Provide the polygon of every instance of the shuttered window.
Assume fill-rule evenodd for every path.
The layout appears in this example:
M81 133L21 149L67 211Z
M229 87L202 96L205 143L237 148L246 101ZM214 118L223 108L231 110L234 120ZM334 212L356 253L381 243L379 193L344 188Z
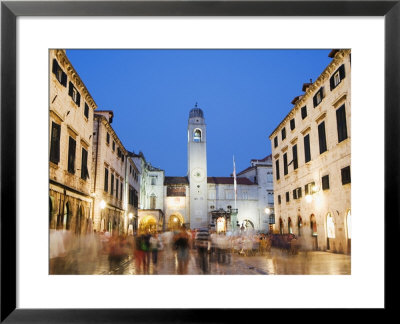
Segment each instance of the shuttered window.
M347 133L346 116L345 105L342 105L341 107L336 110L337 123L338 141L339 143L346 139L347 139Z
M279 162L279 160L278 158L275 162L276 166L276 180L279 180L280 178Z
M278 204L281 204L281 195L278 195Z
M351 183L350 166L348 166L346 167L342 169L341 168L341 172L342 184L344 185L350 183Z
M323 152L327 151L326 137L325 130L325 123L323 120L318 126L319 144L320 150L320 154L325 153Z
M88 120L89 118L89 107L87 103L85 103L84 110L84 115Z
M79 107L80 105L80 94L71 81L69 83L69 95L77 106Z
M293 164L293 168L295 171L298 167L298 163L297 150L297 144L295 145L293 145L292 150Z
M290 120L290 129L293 130L295 129L295 119L294 118Z
M301 198L302 196L302 189L303 188L299 187L293 190L293 199L296 199L294 200Z
M310 195L314 193L313 190L313 189L315 186L315 182L313 182L315 181L311 182L305 185L305 193L306 195L310 194Z
M121 180L120 189L120 198L122 201L123 197L123 180Z
M288 173L288 166L287 162L288 164L287 158L287 154L286 152L283 156L284 170L284 175L287 175Z
M336 88L341 82L345 77L345 69L344 64L340 66L338 70L335 71L332 75L330 79L330 90L332 90Z
M69 141L68 158L68 172L74 174L75 172L75 164L76 146L76 141L71 137L69 137Z
M118 199L119 187L119 179L116 179L116 196Z
M309 135L308 133L305 137L304 135L304 145L305 159L305 163L309 162L311 159L310 146L310 142Z
M88 153L83 147L82 149L82 153L81 170L81 178L85 180L88 178L89 178L89 173L87 167L87 161Z
M109 173L107 168L105 168L105 172L104 183L104 191L107 192L108 192L108 173Z
M289 192L286 192L286 202L289 202L290 200Z
M278 145L278 139L277 135L274 139L274 147L277 147Z
M301 113L302 119L305 119L307 116L307 107L305 106L304 105L301 109Z
M56 59L53 59L53 62L52 71L56 78L59 82L61 84L65 87L66 87L67 81L67 77L66 73L62 70L58 63Z
M106 143L109 144L110 142L110 135L107 131L106 138Z
M313 98L313 102L314 108L318 106L322 101L323 97L323 87L321 87L316 94L315 94Z
M286 128L285 127L281 130L282 142L286 137Z
M111 174L111 185L110 194L113 195L114 193L114 174Z
M50 161L56 164L60 161L60 135L61 127L60 125L55 123L56 122L52 122L51 140L50 149Z
M328 190L330 188L329 183L329 175L324 175L326 176L323 176L321 180L322 180L322 190Z

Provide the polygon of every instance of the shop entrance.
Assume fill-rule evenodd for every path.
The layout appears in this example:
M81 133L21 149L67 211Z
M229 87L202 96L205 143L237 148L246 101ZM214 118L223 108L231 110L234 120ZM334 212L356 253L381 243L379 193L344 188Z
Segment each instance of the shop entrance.
M313 250L318 250L318 241L317 224L316 219L314 214L313 213L310 217L310 223L312 242L312 246Z
M168 225L168 229L171 231L176 231L180 229L182 227L183 223L183 217L179 214L172 214L169 218Z
M154 216L150 215L147 216L146 216L140 221L139 228L139 233L142 234L146 234L151 233L149 234L156 233L157 231L157 221Z

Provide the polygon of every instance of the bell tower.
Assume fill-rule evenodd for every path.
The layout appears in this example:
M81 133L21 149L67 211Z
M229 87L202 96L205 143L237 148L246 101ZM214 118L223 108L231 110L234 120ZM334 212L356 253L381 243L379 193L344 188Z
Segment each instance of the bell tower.
M189 112L188 129L188 172L190 199L190 228L207 227L208 225L207 200L207 169L206 146L206 126L203 111L197 107L197 102L194 108Z

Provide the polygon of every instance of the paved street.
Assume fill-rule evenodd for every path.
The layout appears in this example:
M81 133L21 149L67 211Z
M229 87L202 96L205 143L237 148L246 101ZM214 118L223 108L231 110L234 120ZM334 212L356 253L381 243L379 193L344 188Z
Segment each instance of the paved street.
M210 263L209 274L214 275L285 275L300 275L304 274L315 275L351 275L351 257L347 255L318 251L306 252L300 252L296 255L290 255L275 248L263 255L249 256L243 256L236 254L230 256L230 263L218 263L213 256ZM50 265L54 273L83 274L124 274L128 275L143 274L143 271L138 271L135 260L132 255L125 258L120 262L114 264L110 267L107 255L103 255L95 260L84 259L78 262L79 256L71 256L66 259L51 260ZM166 275L177 274L177 258L174 252L163 251L159 253L159 258L157 266L155 268L151 262L147 274L153 274ZM187 270L187 274L192 275L198 275L203 273L197 263L198 259L197 252L191 249Z

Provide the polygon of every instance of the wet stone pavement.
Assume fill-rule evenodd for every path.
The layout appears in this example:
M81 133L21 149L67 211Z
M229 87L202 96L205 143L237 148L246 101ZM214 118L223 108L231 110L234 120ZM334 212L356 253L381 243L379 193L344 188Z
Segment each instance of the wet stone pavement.
M209 270L208 274L213 275L351 275L351 256L320 251L300 252L295 255L291 255L284 251L273 248L270 252L266 252L264 255L246 256L231 253L228 257L228 262L222 263L217 262L216 256L212 255L209 264ZM149 274L170 275L177 274L178 263L175 251L163 251L158 253L158 261L156 267L150 261L148 271L142 269L137 269L135 260L131 254L122 260L110 265L107 255L103 254L99 257L95 259L79 258L79 255L71 255L67 258L54 260L53 258L50 262L51 273L58 274L93 274L97 275L120 274L128 275L143 274ZM198 256L196 250L191 250L189 256L186 274L191 275L198 275L203 273L198 265Z

